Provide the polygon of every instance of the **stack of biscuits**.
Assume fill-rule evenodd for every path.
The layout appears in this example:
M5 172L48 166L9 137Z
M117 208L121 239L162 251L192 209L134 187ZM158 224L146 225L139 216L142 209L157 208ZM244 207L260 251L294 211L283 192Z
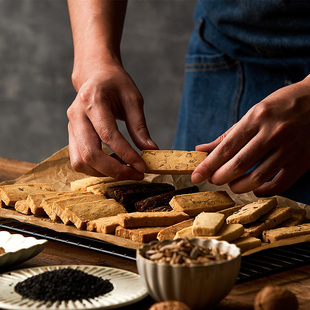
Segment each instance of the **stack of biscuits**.
M299 208L283 207L278 205L276 198L261 199L245 205L236 205L232 198L224 191L199 191L198 186L193 186L177 189L172 184L128 180L118 181L110 177L86 177L81 179L71 182L71 189L67 191L57 191L52 185L39 183L6 185L0 186L0 196L1 206L12 208L21 213L28 215L32 215L67 225L73 225L78 229L107 234L113 234L118 237L130 239L136 242L145 243L156 239L160 240L182 238L211 238L228 241L239 246L242 252L260 246L262 242L273 242L281 239L310 233L310 224L304 223L306 214L305 210ZM190 174L207 155L203 152L171 151L143 151L141 155L147 165L149 173L172 174Z

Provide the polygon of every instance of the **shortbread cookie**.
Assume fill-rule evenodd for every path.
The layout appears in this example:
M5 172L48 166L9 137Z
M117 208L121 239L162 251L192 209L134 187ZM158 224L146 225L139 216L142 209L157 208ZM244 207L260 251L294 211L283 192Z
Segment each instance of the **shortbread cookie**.
M225 219L226 218L231 215L235 212L241 209L244 205L239 205L235 206L225 209L218 211L217 212L225 215Z
M121 226L118 226L115 231L115 235L124 238L130 239L133 241L142 243L146 243L151 241L156 240L158 232L164 228L162 227L152 227L132 228L125 228Z
M89 221L86 225L86 229L89 231L95 231L100 233L109 234L114 234L115 232L116 227L120 225L118 223L118 219L117 215L114 216L104 217L94 220Z
M191 239L193 238L197 238L193 232L193 226L189 226L189 227L184 228L176 232L175 237L172 239L185 238Z
M20 200L16 202L14 207L17 212L18 210L18 212L23 214L28 215L32 214L31 210L25 198L24 200Z
M165 226L169 226L185 220L190 218L186 213L180 212L170 211L172 212L136 212L120 214L118 216L120 226L131 228L129 227L144 227Z
M82 197L94 195L92 193L84 192L82 192L77 195L77 192L72 191L72 192L61 195L57 195L50 197L44 198L41 203L41 207L45 210L44 211L53 222L59 222L61 221L59 217L56 213L53 207L54 202L64 199L72 199L77 197Z
M214 212L202 212L198 215L197 215L194 221L193 226L193 232L195 236L212 236L216 235L224 223L225 219L225 215L223 214L218 213Z
M65 212L65 208L69 206L76 205L84 203L89 203L93 202L94 203L99 201L100 202L108 199L105 196L101 195L96 195L92 194L94 195L84 195L73 197L69 199L65 198L64 199L60 199L54 202L51 209L53 213L55 213L65 224L69 223L64 220L63 219L63 213Z
M87 191L92 193L94 194L98 194L105 195L109 187L113 187L122 185L137 184L143 184L150 183L143 180L142 181L128 180L123 180L121 181L112 182L106 183L101 183L94 185L92 185L87 187Z
M90 221L105 217L109 217L117 215L121 213L125 213L127 210L113 199L107 199L102 201L81 203L66 207L64 212L62 214L62 220L66 222L72 222L78 229L82 230L86 228L86 223Z
M231 242L239 238L243 235L244 231L244 228L242 224L227 224L225 222L219 231L214 237L219 240L223 240L229 242Z
M274 242L278 240L304 235L310 234L310 223L305 223L296 226L286 227L282 227L263 231L262 235L265 242L270 242L270 243Z
M263 231L271 229L275 227L290 217L292 213L292 208L288 207L276 207L261 217L255 222L246 225L244 230L244 234L243 237L260 237Z
M95 185L102 183L107 183L116 182L117 180L111 177L84 177L86 178L79 179L71 182L70 185L71 190L76 191L87 191L87 187Z
M35 183L31 184L23 184L5 185L0 187L0 198L6 206L14 206L15 203L19 200L21 200L26 199L29 194L46 192L47 191L55 191L55 190L50 184L44 183Z
M66 194L70 194L73 192L69 191L64 191L60 192L48 192L37 194L29 194L26 200L29 207L31 211L31 213L35 215L36 216L46 216L46 214L41 204L44 199L52 197L62 197L66 195Z
M249 250L260 246L261 245L261 241L259 238L251 237L242 237L237 239L232 242L233 243L238 247L240 248L241 253L243 253Z
M226 222L229 223L235 223L246 224L251 223L255 221L262 216L270 211L277 206L277 202L276 198L271 198L269 199L259 199L258 201L248 204L244 206L239 210L234 213L228 217L227 216Z
M163 150L145 150L141 152L141 158L145 161L147 168L147 173L170 174L191 174L198 165L206 158L207 154L206 152L192 151Z
M304 220L306 217L306 210L301 208L291 208L292 213L289 219L288 219L283 222L279 226L283 227L287 227L294 226L302 224Z
M195 216L202 212L214 212L218 211L232 207L235 203L228 194L224 191L209 191L205 192L201 192L189 194L179 195L174 196L171 200L170 204L175 211L184 212L191 216Z
M193 225L194 219L190 219L183 221L173 225L166 227L159 231L158 236L157 234L157 239L160 241L169 239L173 239L178 231L188 227L190 227Z

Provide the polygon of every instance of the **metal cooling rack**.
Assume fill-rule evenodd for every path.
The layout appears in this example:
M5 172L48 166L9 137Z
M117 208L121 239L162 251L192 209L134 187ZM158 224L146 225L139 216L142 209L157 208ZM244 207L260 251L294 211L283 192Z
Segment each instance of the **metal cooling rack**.
M256 279L273 274L305 265L310 264L310 242L305 242L276 248L268 249L246 256L242 257L241 267L237 281L237 283L240 283ZM121 247L101 240L71 234L58 232L50 229L21 222L11 219L0 218L0 228L3 229L22 234L67 244L84 248L98 252L108 254L135 261L136 250Z

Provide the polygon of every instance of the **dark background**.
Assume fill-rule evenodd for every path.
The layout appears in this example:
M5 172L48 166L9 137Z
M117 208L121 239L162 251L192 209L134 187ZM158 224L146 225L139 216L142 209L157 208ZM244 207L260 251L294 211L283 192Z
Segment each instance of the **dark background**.
M71 33L66 0L0 0L0 156L32 162L40 162L68 144L66 110L74 99L75 93L71 83L71 75L73 60L73 50ZM177 120L177 113L182 93L184 60L192 27L192 16L196 0L129 0L122 43L123 64L135 81L145 100L145 111L151 135L161 149L171 149ZM124 125L119 123L121 130L125 133Z

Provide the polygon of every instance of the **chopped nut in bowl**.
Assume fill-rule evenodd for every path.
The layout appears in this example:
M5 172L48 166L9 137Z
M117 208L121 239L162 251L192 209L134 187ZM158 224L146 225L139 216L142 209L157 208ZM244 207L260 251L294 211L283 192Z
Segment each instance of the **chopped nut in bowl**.
M187 239L181 238L175 240L153 241L140 247L137 251L137 269L145 284L151 297L156 301L175 300L183 302L192 309L200 309L209 306L213 306L218 303L229 293L236 281L240 269L241 257L240 251L238 247L225 241L220 241L213 239Z

